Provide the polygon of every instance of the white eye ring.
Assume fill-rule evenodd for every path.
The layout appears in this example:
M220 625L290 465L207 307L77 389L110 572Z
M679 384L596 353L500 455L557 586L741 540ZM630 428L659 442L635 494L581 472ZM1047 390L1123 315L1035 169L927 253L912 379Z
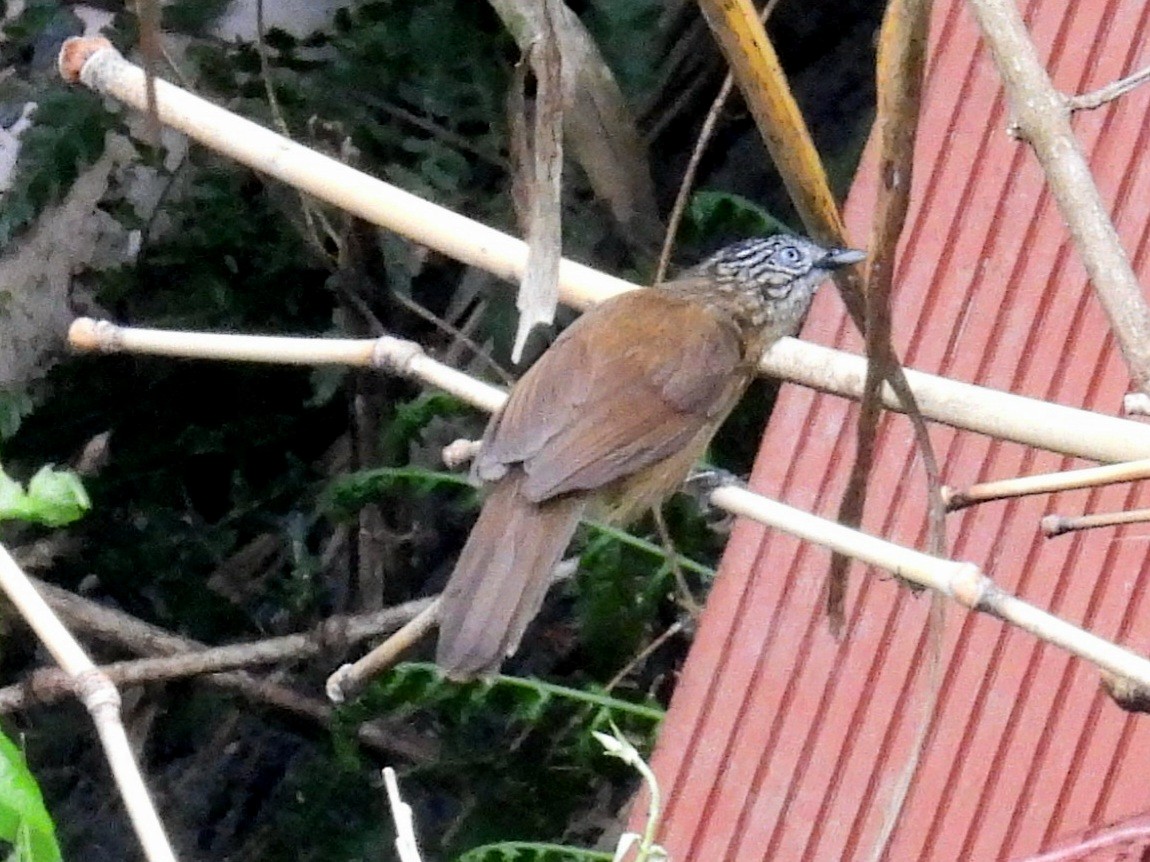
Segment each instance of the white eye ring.
M796 248L792 246L786 246L778 251L777 255L781 263L788 264L796 264L800 262L802 258L800 251Z

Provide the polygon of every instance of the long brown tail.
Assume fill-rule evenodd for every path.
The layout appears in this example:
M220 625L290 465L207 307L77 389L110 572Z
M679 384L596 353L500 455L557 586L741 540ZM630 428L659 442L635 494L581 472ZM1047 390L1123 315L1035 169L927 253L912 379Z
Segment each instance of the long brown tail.
M514 652L529 622L537 614L549 585L551 572L558 563L577 526L588 500L579 494L535 504L518 491L523 476L517 472L499 482L488 497L442 595L439 614L439 633L436 662L451 679L468 679L497 672L503 659Z

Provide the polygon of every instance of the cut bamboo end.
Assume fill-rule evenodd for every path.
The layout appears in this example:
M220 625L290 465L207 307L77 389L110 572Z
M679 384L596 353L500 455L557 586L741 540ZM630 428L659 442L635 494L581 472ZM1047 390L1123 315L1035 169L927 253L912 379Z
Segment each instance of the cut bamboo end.
M82 317L76 319L69 328L68 335L68 343L73 349L83 352L118 352L122 347L119 335L119 327L107 321L100 321L90 318Z
M970 504L970 502L963 494L961 490L944 484L940 489L940 493L945 510L948 512L956 511Z
M69 83L76 83L80 81L83 68L87 61L97 53L104 50L116 51L109 39L97 36L90 37L71 37L64 42L58 57L58 69L62 78Z

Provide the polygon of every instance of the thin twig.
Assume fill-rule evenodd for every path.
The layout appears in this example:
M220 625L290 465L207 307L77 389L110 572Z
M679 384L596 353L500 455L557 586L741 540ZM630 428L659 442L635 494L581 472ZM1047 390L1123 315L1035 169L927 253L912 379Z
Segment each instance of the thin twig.
M654 507L651 512L664 550L664 558L666 565L670 568L680 596L680 603L684 610L696 621L702 613L702 607L696 599L683 573L682 568L679 564L679 555L672 537L665 520L661 507Z
M264 8L264 0L256 0L256 37L255 44L260 64L261 77L272 118L280 133L286 138L291 139L291 133L273 84L270 59L265 41ZM342 243L337 233L326 218L304 194L300 193L299 198L302 212L307 228L307 236L313 247L317 249L320 255L330 260L339 258L339 254L329 255L320 237L320 226L328 238L342 252Z
M326 695L334 703L340 704L352 699L373 679L392 667L403 653L428 635L437 626L440 600L437 595L423 610L390 636L381 644L354 663L344 664L329 676L325 686Z
M690 158L680 183L667 226L653 284L658 285L664 281L678 229L694 186L695 177L703 155L712 137L719 118L734 85L734 76L729 70L707 114L698 136ZM765 24L780 0L769 0L761 13L760 20Z
M369 653L353 663L344 664L331 674L326 681L325 690L329 699L334 703L344 703L358 695L368 683L396 664L402 654L437 628L440 597L436 596L432 602L421 612ZM551 584L570 578L577 569L578 560L568 558L557 565L551 576Z
M494 154L476 145L465 136L444 127L430 119L420 116L409 110L373 94L360 91L356 93L356 99L366 105L374 107L423 131L451 146L475 156L493 166L505 171L510 170L510 162L502 153Z
M414 819L412 807L401 799L395 770L390 767L385 767L383 773L389 805L396 831L395 847L400 862L422 862L414 829Z
M464 332L441 317L435 314L412 298L397 290L392 290L392 295L398 302L418 316L430 323L466 347L471 351L472 356L478 360L494 374L498 377L503 384L509 386L513 384L514 378L482 347Z
M652 654L671 638L679 634L684 628L683 620L677 620L642 649L619 670L604 686L604 691L609 693Z
M143 655L168 655L205 649L205 645L173 634L122 612L83 598L56 586L34 579L33 583L52 608L74 628L92 637ZM327 703L300 693L286 686L238 670L204 677L205 682L236 693L252 703L272 708L327 729L333 726L334 711ZM356 735L361 744L389 757L399 756L414 762L427 762L435 758L434 746L422 736L405 728L382 728L373 723L365 723L356 728Z
M1137 72L1090 92L1066 97L1066 104L1071 112L1095 109L1126 94L1140 85L1150 80L1150 66Z
M331 618L309 632L246 643L207 648L161 657L118 662L101 666L101 670L113 683L134 684L183 678L240 669L249 669L268 664L283 664L317 656L336 647L343 647L394 631L427 607L432 601L421 599L376 612L341 618ZM26 682L0 689L0 713L9 713L32 705L58 702L72 694L68 676L54 667L35 671Z

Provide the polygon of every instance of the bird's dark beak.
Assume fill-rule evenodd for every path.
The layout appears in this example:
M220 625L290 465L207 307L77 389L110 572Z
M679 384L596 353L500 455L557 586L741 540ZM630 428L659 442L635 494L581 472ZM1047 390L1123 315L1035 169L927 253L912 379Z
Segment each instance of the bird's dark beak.
M820 268L827 269L835 269L860 262L866 258L866 253L862 251L848 248L836 248L828 250L826 254L820 262Z

